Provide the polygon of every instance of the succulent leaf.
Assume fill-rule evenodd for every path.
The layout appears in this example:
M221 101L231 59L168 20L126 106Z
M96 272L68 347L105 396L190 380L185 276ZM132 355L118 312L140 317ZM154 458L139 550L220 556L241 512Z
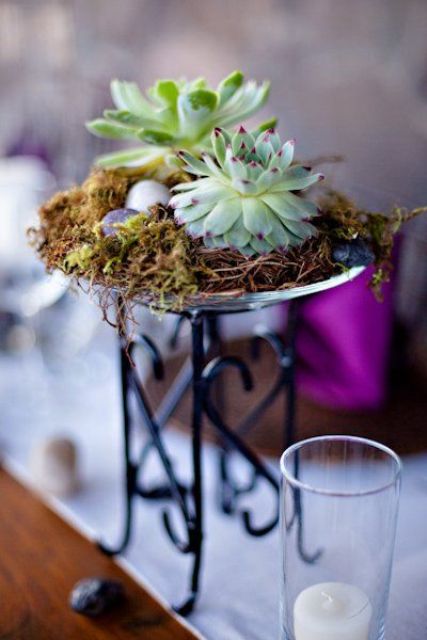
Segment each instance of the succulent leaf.
M242 216L239 216L235 222L230 230L226 233L224 237L226 242L228 246L233 247L241 248L246 246L250 241L251 237L251 233L244 225Z
M220 179L224 177L226 177L225 176L223 172L218 166L215 161L210 155L206 153L202 153L202 159L206 166L210 171L211 176L214 176Z
M132 148L110 153L97 158L97 164L102 167L112 167L131 166L146 167L159 165L163 162L164 154L164 147L146 146L144 147Z
M285 250L292 242L292 234L289 233L289 228L285 228L281 221L271 212L269 212L269 220L271 227L271 232L267 235L266 240L274 247L281 250Z
M284 251L289 247L301 244L316 233L316 228L307 220L319 214L316 205L300 196L299 192L308 188L323 178L322 174L312 174L308 168L292 163L294 151L294 141L282 143L276 131L271 129L253 134L240 127L237 133L217 128L212 133L213 155L203 153L199 159L186 150L179 153L187 171L197 176L196 181L183 183L174 187L175 194L169 203L175 210L175 219L178 224L184 224L191 235L204 238L205 246L237 248L243 255L264 254L276 250Z
M295 208L287 201L286 197L276 193L266 193L261 196L262 201L269 206L269 207L277 216L282 217L282 216L287 220L301 221L310 216L305 213Z
M143 97L136 83L132 82L122 82L116 79L111 82L111 93L113 101L116 107L121 110L127 110L136 115L150 115L150 107L148 102Z
M191 207L191 211L189 211L186 217L186 223L190 223L195 221L201 218L205 218L212 210L212 203L204 203L202 204L198 204Z
M244 75L239 71L235 71L222 81L215 90L208 87L206 82L202 77L190 82L167 79L159 80L143 95L136 83L113 80L111 84L111 95L116 109L107 109L102 117L86 124L89 131L98 136L116 139L132 139L141 140L147 144L166 146L164 160L181 147L198 155L203 151L210 151L214 143L209 137L214 127L233 125L251 115L261 107L267 99L269 88L268 82L258 85L255 81L244 82ZM230 141L223 136L216 141L216 152L221 156L220 148L223 143L227 145ZM110 164L109 155L101 158L102 167L117 166L117 164Z
M129 111L125 110L106 110L102 113L106 121L115 122L123 126L130 127L133 131L133 127L139 129L143 127L151 128L154 124L155 125L154 121L148 119L134 114Z
M98 136L111 138L112 139L132 139L134 136L133 128L120 124L114 122L110 122L104 119L100 118L89 123L88 128L90 132Z
M272 230L272 228L269 217L269 208L262 201L252 197L248 197L241 200L243 215L243 220L245 227L249 230L251 234L259 239L264 239Z
M250 242L251 247L255 253L263 255L267 254L273 250L273 247L267 240L253 237Z
M179 95L179 88L176 82L172 80L165 79L157 81L156 85L150 93L153 99L163 105L176 109L177 100Z
M221 81L218 87L218 91L220 98L220 104L222 105L226 103L236 92L242 85L244 80L244 74L240 71L236 70L227 77Z
M277 127L278 119L274 117L262 123L253 131L253 135L256 137L262 132L266 131L270 129L274 129Z
M219 159L221 163L224 162L226 151L226 141L223 134L219 129L215 129L213 133L212 139L212 143L215 155Z
M247 132L242 125L239 129L239 136L235 136L231 139L231 143L232 149L234 154L237 155L245 151L245 149L252 149L255 143L255 139L251 133Z
M137 134L137 136L140 140L150 144L157 145L168 145L173 141L173 137L169 134L165 132L158 130L140 129Z

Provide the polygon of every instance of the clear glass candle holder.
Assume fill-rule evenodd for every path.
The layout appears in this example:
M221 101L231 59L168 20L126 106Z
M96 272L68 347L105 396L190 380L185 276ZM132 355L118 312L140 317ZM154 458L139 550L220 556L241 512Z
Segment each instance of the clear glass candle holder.
M281 640L383 640L395 537L400 486L401 464L397 455L385 446L362 438L343 436L328 436L314 438L297 443L286 450L281 459L282 484L281 513L283 567L280 622L281 626Z

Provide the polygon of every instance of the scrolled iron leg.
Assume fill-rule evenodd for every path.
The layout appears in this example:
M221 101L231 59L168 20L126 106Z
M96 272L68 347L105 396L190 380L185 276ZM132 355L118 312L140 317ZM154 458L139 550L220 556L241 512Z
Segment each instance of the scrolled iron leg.
M258 478L256 471L252 470L252 476L246 485L237 485L230 474L230 457L231 453L226 443L224 442L221 449L218 454L219 464L219 472L220 480L218 488L218 499L221 510L225 515L235 515L238 505L238 499L240 495L252 492L255 488Z
M271 387L260 400L240 422L234 430L236 435L241 439L249 432L275 400L282 394L285 400L289 392L289 374L292 370L294 364L290 350L279 335L262 326L257 327L251 346L252 359L256 360L259 356L259 348L262 341L267 342L276 354L278 365L277 375ZM238 511L239 499L241 495L252 493L261 477L254 468L249 482L244 485L236 483L231 472L233 451L234 447L229 445L226 438L219 441L222 449L218 452L220 477L219 490L220 506L224 514L233 515ZM289 425L293 420L293 405L291 405L291 411L287 413L286 424L286 429L293 432L293 424ZM246 520L244 525L252 535L256 535L252 529Z
M251 345L251 353L254 360L258 360L260 353L260 346L262 342L268 343L275 353L278 365L276 378L271 387L264 396L241 421L235 429L236 434L241 438L247 434L276 399L282 395L285 402L284 441L285 448L293 441L295 428L295 392L293 386L294 382L295 350L296 306L292 304L289 313L289 319L287 335L285 341L277 334L263 326L257 326ZM222 441L219 453L220 495L220 505L223 512L228 515L233 514L237 511L240 496L253 491L260 477L254 470L250 480L246 485L240 486L236 483L231 472L231 460L232 452L226 441Z
M191 613L196 603L199 593L203 543L203 497L202 474L202 458L201 454L202 440L202 428L204 397L204 388L202 377L204 362L204 324L202 315L195 314L190 318L192 331L192 360L193 370L192 389L193 393L192 404L192 455L193 475L192 484L190 492L193 508L191 525L189 527L191 552L193 556L193 562L190 581L190 593L187 599L180 605L173 608L180 614L186 616Z
M128 400L129 390L129 371L130 363L126 349L125 338L121 336L120 343L120 356L121 378L123 428L124 442L125 476L125 485L126 489L125 496L125 517L124 528L120 542L114 548L100 541L96 544L102 552L109 556L113 556L122 553L129 544L131 535L133 508L133 498L136 492L136 485L137 467L132 461L130 455L130 436L131 420L129 412Z
M210 421L226 444L228 449L238 452L250 465L257 478L262 478L270 485L277 497L279 492L279 485L277 480L266 465L224 421L218 409L212 401L210 394L212 384L220 373L230 367L234 368L239 372L244 390L249 392L253 385L249 369L243 361L238 358L230 357L215 358L205 368L203 374L203 383L205 388L204 397L204 410ZM252 513L246 510L240 512L245 529L249 534L257 537L265 535L271 531L278 523L278 508L276 508L276 514L267 524L261 527L253 525Z

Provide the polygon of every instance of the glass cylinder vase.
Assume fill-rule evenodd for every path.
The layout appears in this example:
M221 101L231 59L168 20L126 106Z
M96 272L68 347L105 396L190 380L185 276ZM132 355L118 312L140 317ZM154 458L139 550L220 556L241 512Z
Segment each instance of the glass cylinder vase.
M325 436L302 441L287 449L281 459L282 484L281 511L283 566L281 604L281 640L383 640L395 536L400 486L401 464L397 455L385 446L362 438L343 436Z

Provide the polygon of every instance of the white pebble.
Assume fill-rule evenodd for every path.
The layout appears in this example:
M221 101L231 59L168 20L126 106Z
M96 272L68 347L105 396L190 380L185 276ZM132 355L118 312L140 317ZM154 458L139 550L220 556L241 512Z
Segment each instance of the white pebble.
M59 437L52 437L44 440L36 444L30 453L30 470L33 478L37 486L43 491L58 496L64 496L73 493L78 487L77 450L76 445L70 439Z
M153 180L142 180L132 186L128 193L125 206L139 211L148 212L148 208L159 203L165 206L168 204L171 197L171 194L169 190L165 185Z

